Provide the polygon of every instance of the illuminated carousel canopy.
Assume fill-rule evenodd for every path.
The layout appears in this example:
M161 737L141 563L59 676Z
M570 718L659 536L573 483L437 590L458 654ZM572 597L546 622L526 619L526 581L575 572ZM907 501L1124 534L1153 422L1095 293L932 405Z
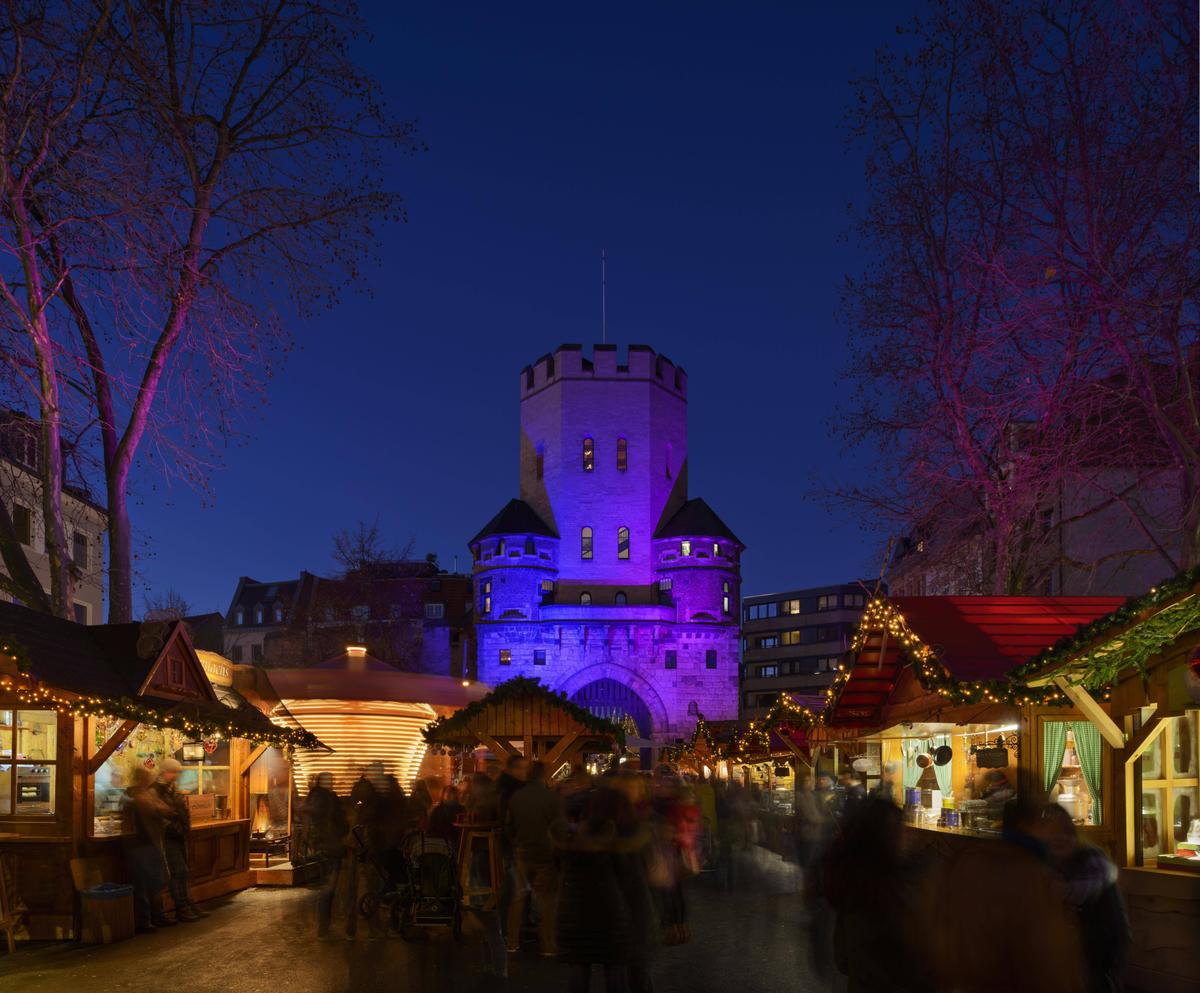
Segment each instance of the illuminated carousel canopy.
M335 792L347 794L362 774L377 777L392 775L407 789L411 789L428 747L421 732L441 714L448 714L474 703L486 693L489 687L452 678L403 672L368 655L364 648L351 647L344 653L312 667L267 670L266 675L278 700L272 715L275 722L314 733L328 748L297 750L294 769L298 788L303 794L311 777L327 771L333 775Z

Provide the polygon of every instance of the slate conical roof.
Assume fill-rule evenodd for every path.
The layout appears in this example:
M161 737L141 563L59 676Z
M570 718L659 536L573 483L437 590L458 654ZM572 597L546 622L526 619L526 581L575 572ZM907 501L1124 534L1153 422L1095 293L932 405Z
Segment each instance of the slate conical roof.
M473 545L485 537L496 535L539 535L557 538L558 534L548 525L543 520L529 504L519 499L512 499L467 544Z
M708 537L727 538L744 547L740 540L703 499L695 498L688 501L666 522L662 525L654 535L655 539L678 537Z

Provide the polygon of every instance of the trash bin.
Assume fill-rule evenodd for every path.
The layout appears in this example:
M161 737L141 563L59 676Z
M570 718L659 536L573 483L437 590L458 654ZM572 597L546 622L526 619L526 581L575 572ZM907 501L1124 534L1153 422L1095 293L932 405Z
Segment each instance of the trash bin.
M135 930L133 899L133 887L125 884L101 883L81 891L82 911L81 939L84 943L105 944L131 937Z

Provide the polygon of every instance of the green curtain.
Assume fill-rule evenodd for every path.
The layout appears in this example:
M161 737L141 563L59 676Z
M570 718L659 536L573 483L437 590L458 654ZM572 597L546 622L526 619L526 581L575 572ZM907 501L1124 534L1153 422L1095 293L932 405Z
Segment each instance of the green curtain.
M1068 721L1044 721L1042 725L1043 733L1043 761L1044 789L1047 796L1058 781L1064 757L1066 740L1068 729Z
M904 740L902 744L902 752L904 759L903 784L906 789L915 788L923 771L916 763L916 756L925 750L916 740Z
M1102 755L1101 738L1099 732L1091 723L1076 721L1071 725L1082 774L1091 797L1091 824L1101 823L1102 787Z
M934 770L940 792L945 797L952 796L952 762L942 766L934 765ZM949 734L937 736L934 741L935 747L946 746L951 746L951 738Z

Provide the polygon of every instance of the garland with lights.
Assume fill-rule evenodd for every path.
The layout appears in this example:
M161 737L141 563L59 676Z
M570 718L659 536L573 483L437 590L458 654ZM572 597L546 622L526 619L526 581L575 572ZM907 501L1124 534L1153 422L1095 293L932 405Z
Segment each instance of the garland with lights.
M28 651L19 641L11 640L0 641L0 658L6 659L12 662L20 673L26 673L30 671L32 663Z
M15 697L21 707L45 710L53 709L61 714L77 717L87 716L105 720L116 718L184 732L196 737L219 734L231 738L237 737L281 747L318 748L322 745L316 736L305 730L275 726L272 731L244 729L234 718L232 709L228 720L186 715L125 697L115 699L91 696L67 696L44 685L0 676L0 692Z
M565 693L557 692L546 686L537 678L518 676L499 684L487 695L451 714L437 719L425 728L422 733L427 744L444 746L471 734L469 724L492 706L515 700L532 699L547 703L564 712L575 721L591 732L610 737L623 744L625 740L625 731L621 726L598 716L569 700Z

